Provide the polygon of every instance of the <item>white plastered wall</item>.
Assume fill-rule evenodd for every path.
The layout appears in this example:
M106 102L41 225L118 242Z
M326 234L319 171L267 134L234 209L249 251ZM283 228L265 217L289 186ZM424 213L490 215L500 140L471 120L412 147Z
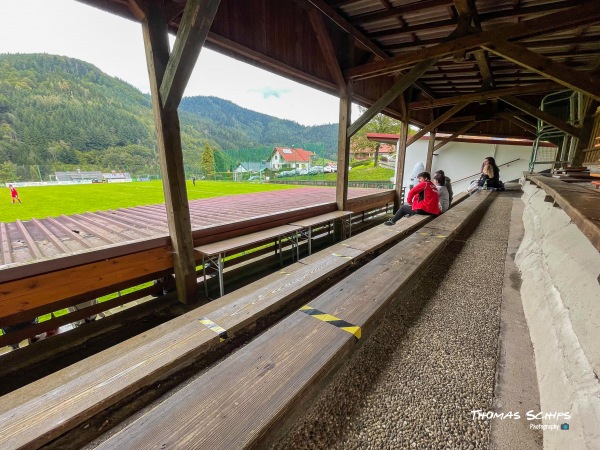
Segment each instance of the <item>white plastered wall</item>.
M522 283L521 295L534 349L542 413L569 412L572 418L566 420L544 420L546 424L569 422L569 431L544 431L544 449L600 449L600 320L600 288L598 278L600 271L600 254L563 210L549 202L544 202L545 192L527 182L523 187L525 207L523 219L525 233L515 260L521 272Z
M523 172L528 170L528 166L532 150L531 146L480 143L452 142L447 144L433 154L432 172L441 169L453 180L459 180L465 177L469 179L457 183L453 182L453 191L457 193L465 191L470 181L479 178L479 174L484 157L493 156L499 165L519 159L507 166L500 167L500 178L504 181L516 180L522 178ZM428 138L418 140L407 148L404 175L404 186L408 188L413 168L417 162L425 163L428 149ZM536 171L548 170L551 165L536 165Z

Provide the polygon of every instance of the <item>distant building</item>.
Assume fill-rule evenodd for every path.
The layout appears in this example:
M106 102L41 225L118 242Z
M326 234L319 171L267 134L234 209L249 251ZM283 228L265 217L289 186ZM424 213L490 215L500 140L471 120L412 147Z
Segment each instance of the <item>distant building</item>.
M350 150L350 154L352 159L361 160L374 159L375 155L375 146L371 147L363 148L357 148L352 146ZM387 156L395 153L395 146L390 144L382 143L379 149L379 156Z
M248 173L246 172L255 173L259 173L263 172L267 169L271 169L271 164L269 160L265 162L245 162L239 163L237 167L234 170L234 172L243 173Z
M312 163L312 157L315 153L299 148L275 147L269 159L271 165L271 169L275 171L289 169L309 169Z

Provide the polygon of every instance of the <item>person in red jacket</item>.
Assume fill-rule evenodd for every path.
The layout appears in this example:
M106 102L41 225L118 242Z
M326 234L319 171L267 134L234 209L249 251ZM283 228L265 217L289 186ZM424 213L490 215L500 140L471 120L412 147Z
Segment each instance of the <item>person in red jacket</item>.
M11 184L9 184L8 187L9 187L12 200L12 202L14 205L17 200L19 202L17 203L22 203L17 191L15 187Z
M407 196L407 203L401 206L392 219L388 220L385 224L390 226L395 224L399 219L405 216L411 216L416 214L425 215L439 215L441 212L439 208L439 197L437 188L431 181L429 172L421 172L418 176L419 183L413 188L409 192Z

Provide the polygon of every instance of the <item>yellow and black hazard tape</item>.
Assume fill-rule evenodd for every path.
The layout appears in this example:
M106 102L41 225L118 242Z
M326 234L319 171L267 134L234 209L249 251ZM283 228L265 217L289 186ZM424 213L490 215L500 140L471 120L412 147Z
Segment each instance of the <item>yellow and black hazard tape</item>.
M313 308L309 305L302 306L299 310L318 319L322 321L326 322L343 330L348 332L353 335L358 339L362 338L361 337L361 328L348 322L331 315L318 310Z
M423 232L421 232L417 233L423 236L430 236L438 238L445 238L449 236L444 235L434 235L433 233Z
M201 323L217 334L220 338L221 342L228 338L226 330L215 323L209 319L205 317L199 319L200 323Z

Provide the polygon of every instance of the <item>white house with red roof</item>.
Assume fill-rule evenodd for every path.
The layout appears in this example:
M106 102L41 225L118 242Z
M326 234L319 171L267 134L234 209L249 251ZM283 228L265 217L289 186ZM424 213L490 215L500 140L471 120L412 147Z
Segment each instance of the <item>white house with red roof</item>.
M281 147L275 147L269 159L273 171L296 169L307 169L311 168L313 152L305 150L301 148Z

